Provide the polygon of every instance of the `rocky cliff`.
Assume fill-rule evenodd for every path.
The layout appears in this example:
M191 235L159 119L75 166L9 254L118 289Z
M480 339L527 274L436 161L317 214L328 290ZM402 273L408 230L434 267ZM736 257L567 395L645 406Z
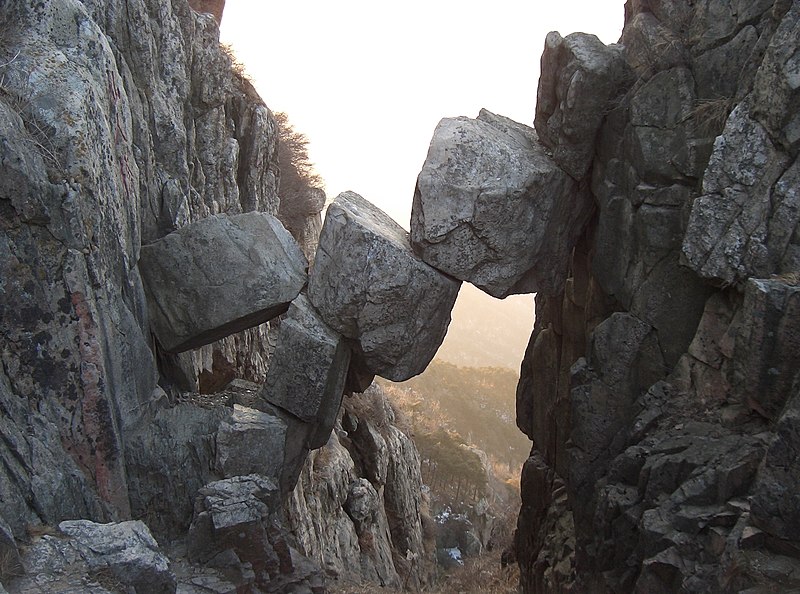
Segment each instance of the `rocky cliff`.
M591 192L591 213L563 269L566 282L536 295L536 325L524 359L518 393L518 425L535 443L522 477L523 503L517 533L517 551L525 592L784 592L799 587L797 492L800 469L797 462L800 335L798 147L800 2L766 0L755 2L629 0L620 43L606 47L588 34L548 35L543 55L535 124L538 141L564 172Z
M469 281L495 297L536 291L536 321L518 387L517 424L535 443L522 475L523 500L516 545L525 592L752 592L798 588L798 469L800 202L798 191L800 1L779 0L750 2L629 0L621 43L606 47L590 34L547 37L534 128L482 110L477 118L447 118L437 128L415 190L410 235L364 198L347 191L331 205L308 273L318 214L280 224L279 176L273 116L219 48L215 18L192 11L185 0L62 0L0 4L0 409L0 568L4 580L27 569L11 588L20 592L90 587L97 592L126 588L142 593L184 591L323 592L323 573L300 549L334 576L349 574L378 583L422 585L429 579L414 449L397 427L341 402L344 392L363 392L376 374L399 381L423 371L443 339L460 282ZM287 496L295 539L276 521ZM265 382L261 386L240 380L207 397L234 375ZM173 545L171 566L152 535ZM285 311L277 333L268 326ZM298 247L285 226L305 241Z
M419 460L412 441L382 416L379 423L352 412L338 414L344 392L365 391L376 372L401 380L424 369L444 336L459 283L428 266L413 253L406 232L363 198L353 193L338 197L322 230L319 213L325 196L300 197L300 206L280 201L276 120L218 42L218 22L224 2L193 4L216 15L195 12L185 0L58 1L0 5L0 326L2 349L0 444L0 578L14 592L64 591L85 586L95 592L325 592L325 578L314 558L335 578L354 557L362 563L354 577L384 584L421 586L431 578L421 527ZM328 444L306 467L322 469L334 490L322 498L312 470L302 473L308 452ZM347 526L354 541L334 559L327 553L328 537ZM281 523L284 504L303 473L289 520L299 536L290 535ZM316 253L315 274L309 278L308 261ZM338 524L326 525L331 510Z
M340 418L327 445L311 454L288 502L285 524L296 537L299 550L315 561L332 580L347 584L369 583L379 586L416 590L432 583L436 542L432 539L433 521L428 513L426 498L423 494L419 455L411 438L396 425L395 413L378 385L374 384L364 393L345 396Z

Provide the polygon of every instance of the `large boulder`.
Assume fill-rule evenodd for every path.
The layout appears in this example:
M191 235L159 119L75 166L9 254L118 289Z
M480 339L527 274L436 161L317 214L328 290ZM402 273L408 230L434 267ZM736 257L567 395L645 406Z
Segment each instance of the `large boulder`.
M186 226L147 246L143 246L139 263L150 306L152 328L162 347L171 352L180 352L204 345L244 329L256 326L284 312L306 283L306 260L296 243L276 218L266 213L251 212L233 216L217 215Z
M351 355L343 337L329 328L320 318L306 298L301 294L292 304L286 317L282 320L278 336L278 341L267 378L261 394L262 399L290 413L302 421L314 425L314 431L308 446L313 449L326 443L335 422L342 398Z
M460 283L429 266L412 252L407 233L393 220L362 197L352 192L346 192L339 195L328 209L308 290L308 298L328 325L336 331L358 343L358 356L371 372L394 381L402 381L421 373L433 357L444 338Z
M456 278L470 282L495 297L503 298L510 294L541 291L558 292L563 287L571 251L592 209L591 197L549 157L531 128L482 110L478 118L444 118L435 130L425 163L419 175L412 208L411 238L414 249L426 263Z

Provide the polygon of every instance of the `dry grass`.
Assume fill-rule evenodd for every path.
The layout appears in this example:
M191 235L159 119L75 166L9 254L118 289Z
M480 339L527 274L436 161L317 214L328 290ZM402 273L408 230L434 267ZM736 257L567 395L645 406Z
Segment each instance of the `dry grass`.
M505 568L501 568L500 561L500 551L495 551L471 559L467 559L463 567L450 571L441 578L435 588L429 591L433 594L513 594L518 593L519 573L518 567L514 564Z
M495 551L471 559L467 559L463 567L451 570L441 576L434 586L421 590L425 594L518 594L519 572L516 564L501 569L500 562L500 551ZM381 588L373 584L365 585L343 585L329 584L331 594L402 594L402 590L387 588Z
M723 130L724 126L729 114L734 106L734 102L732 98L719 98L708 100L698 100L691 114L697 128L700 133L706 136L718 136Z

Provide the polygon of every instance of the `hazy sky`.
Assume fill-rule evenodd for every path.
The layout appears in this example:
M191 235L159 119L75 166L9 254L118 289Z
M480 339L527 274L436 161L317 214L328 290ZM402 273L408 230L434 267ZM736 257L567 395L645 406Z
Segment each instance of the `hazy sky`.
M442 117L476 116L482 107L532 126L541 54L548 31L557 30L563 35L576 31L593 33L606 43L617 42L623 23L625 0L406 0L402 2L371 0L227 0L221 30L222 43L230 44L271 110L286 112L296 129L310 138L310 156L326 183L329 200L344 190L354 190L381 208L408 230L415 181L423 163L434 128ZM503 312L514 311L514 326L533 327L533 300L528 295L508 297L504 303L490 304L496 313L490 320L478 312L472 330L484 323L490 333L503 323ZM465 284L460 301L472 293L475 299L495 301ZM526 340L523 332L516 347L521 361ZM457 333L450 333L446 340L457 340Z
M309 136L311 157L326 183L329 199L346 190L357 191L408 228L414 186L436 124L443 117L466 115L474 118L482 107L530 125L533 119L540 58L546 34L553 29L565 35L576 30L593 33L606 43L617 42L623 22L624 0L406 0L400 3L360 0L226 0L221 41L231 45L268 105L275 111L285 111L297 130Z

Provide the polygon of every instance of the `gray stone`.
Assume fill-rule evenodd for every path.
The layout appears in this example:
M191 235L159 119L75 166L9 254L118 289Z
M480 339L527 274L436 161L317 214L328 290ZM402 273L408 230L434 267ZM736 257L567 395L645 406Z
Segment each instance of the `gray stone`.
M637 14L628 19L622 33L621 42L628 65L640 79L647 80L658 72L680 66L687 65L689 61L687 49L679 36L671 31L651 12L648 10ZM659 2L663 7L667 3Z
M341 335L331 329L318 315L305 296L300 295L292 304L279 329L277 346L271 362L271 367L261 393L260 398L287 411L302 421L315 425L315 435L307 446L313 449L325 444L334 424L340 406L350 359L350 350Z
M11 528L0 516L0 561L0 580L6 580L23 573L23 567L18 548Z
M722 45L706 52L696 58L694 64L698 98L705 100L716 100L735 96L737 90L740 75L758 39L758 33L755 27L748 26L741 29L734 38Z
M359 355L371 372L394 381L402 381L422 372L433 357L444 337L460 284L437 271L414 255L404 230L381 211L357 194L346 192L339 195L328 209L308 290L308 298L329 326L346 337L357 341L360 348Z
M381 502L378 493L369 481L365 478L359 478L352 482L348 489L347 498L344 504L343 508L353 522L356 529L359 533L363 531L367 523L374 523L378 512L378 508Z
M796 41L800 36L800 6L794 1L781 21L767 48L763 61L756 75L754 86L754 117L768 129L781 145L795 153L800 147L800 80L797 75L800 70L800 57L796 50Z
M260 521L268 516L278 501L278 492L276 483L267 477L256 474L249 474L213 482L200 489L198 496L201 501L201 508L209 514L213 528L217 531L234 528L244 524Z
M712 156L703 179L703 194L693 202L683 246L683 254L691 268L703 277L728 284L740 283L749 276L764 277L775 271L775 262L781 262L786 244L786 233L781 233L774 245L769 236L770 223L779 204L791 219L778 223L785 228L794 228L800 215L799 194L785 186L783 193L777 193L775 186L784 174L796 180L796 164L786 173L788 162L786 156L777 150L763 126L751 118L748 104L742 104L736 108L728 119L723 134L716 139ZM773 205L772 194L783 195L783 200Z
M133 514L146 519L151 530L162 540L172 540L183 534L191 521L193 511L192 502L198 490L207 483L219 478L215 471L217 451L216 436L221 423L230 418L232 410L224 406L202 408L188 402L160 411L146 424L126 436L125 461L129 476L128 486Z
M278 220L268 214L252 212L228 217L223 215L207 218L182 228L158 241L143 247L139 266L149 299L152 328L162 347L172 353L199 347L239 331L258 325L284 312L306 283L306 261L300 249Z
M482 109L478 119L460 118L442 120L436 128L425 163L419 175L412 209L411 238L415 251L432 266L459 279L468 281L495 297L502 298L510 294L543 291L554 294L562 289L566 275L569 255L592 209L590 197L548 157L532 129Z
M258 474L277 480L282 470L287 427L279 418L260 411L235 404L231 416L220 424L216 440L216 465L222 475L227 478L243 475Z
M735 363L731 380L736 398L770 420L777 420L790 395L798 369L797 357L800 352L800 285L779 279L765 280L750 279L747 283L734 348Z
M91 572L107 570L122 584L133 589L138 594L167 594L176 592L176 580L169 568L169 560L159 549L158 544L150 533L146 525L140 521L131 521L114 524L98 524L84 520L63 521L59 525L60 531L70 537Z
M620 46L605 46L596 36L583 33L574 33L563 38L556 32L550 32L547 37L541 60L541 74L538 87L535 126L542 143L551 150L555 163L575 179L581 179L589 169L594 156L595 139L610 102L620 91L628 71Z
M775 434L764 459L764 464L759 470L751 500L751 516L755 524L762 529L779 538L796 541L800 530L800 383L794 389L789 402L778 420Z

